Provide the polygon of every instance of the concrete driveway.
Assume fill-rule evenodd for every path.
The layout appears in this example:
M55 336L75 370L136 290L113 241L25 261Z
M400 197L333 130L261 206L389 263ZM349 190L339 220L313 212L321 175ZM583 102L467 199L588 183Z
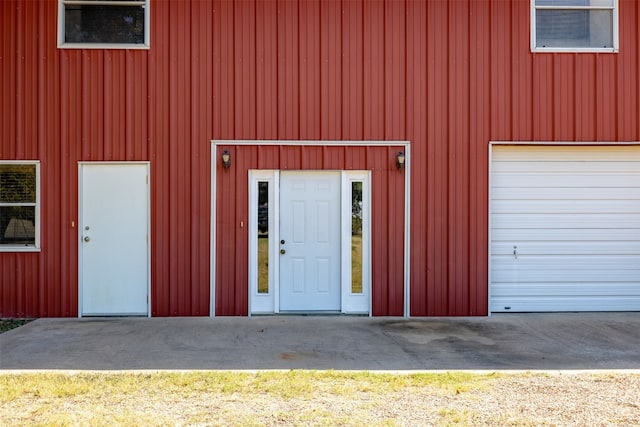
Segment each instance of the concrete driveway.
M152 369L324 369L347 370L528 370L640 369L640 313L606 314L514 314L475 318L380 318L329 316L270 316L246 318L121 318L40 319L0 335L0 369L128 370Z

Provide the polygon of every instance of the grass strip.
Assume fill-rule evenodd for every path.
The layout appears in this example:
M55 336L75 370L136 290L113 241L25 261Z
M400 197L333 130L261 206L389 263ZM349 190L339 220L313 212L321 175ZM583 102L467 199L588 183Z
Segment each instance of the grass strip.
M405 402L430 396L441 398L481 389L496 376L465 373L419 374L398 375L361 372L319 371L301 371L295 370L251 373L241 372L75 373L29 373L0 375L0 425L164 425L168 424L199 425L401 425L400 414L389 402Z

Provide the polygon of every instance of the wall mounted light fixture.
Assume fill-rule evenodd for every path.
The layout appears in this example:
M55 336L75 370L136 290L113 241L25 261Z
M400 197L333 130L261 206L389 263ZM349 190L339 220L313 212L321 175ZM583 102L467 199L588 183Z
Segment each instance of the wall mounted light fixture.
M222 163L224 168L227 169L230 167L231 162L230 157L230 153L228 150L224 150L221 155L221 157Z
M406 156L405 158L405 153L402 151L401 151L397 153L396 158L396 166L398 170L402 170L405 166Z

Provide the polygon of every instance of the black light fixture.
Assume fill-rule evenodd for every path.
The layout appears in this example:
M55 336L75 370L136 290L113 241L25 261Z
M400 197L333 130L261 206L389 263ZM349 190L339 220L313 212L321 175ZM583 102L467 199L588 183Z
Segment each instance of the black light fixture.
M221 157L222 163L224 168L227 169L230 167L231 162L230 157L230 153L228 150L224 150L222 153Z
M406 156L405 158L405 153L402 151L401 151L397 153L396 158L396 166L398 170L402 170L405 166Z

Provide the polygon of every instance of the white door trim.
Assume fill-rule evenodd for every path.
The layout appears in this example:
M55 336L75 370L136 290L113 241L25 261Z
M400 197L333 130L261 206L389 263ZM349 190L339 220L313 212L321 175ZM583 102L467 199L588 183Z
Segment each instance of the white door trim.
M151 252L150 207L151 182L150 181L150 161L115 161L111 162L107 161L97 161L93 162L87 161L78 161L78 233L77 237L78 247L78 317L83 317L83 308L82 304L83 298L83 246L81 242L83 231L80 225L84 223L83 212L83 183L82 174L84 166L101 165L145 165L147 174L147 216L146 220L147 226L147 296L147 317L151 317L151 257Z
M280 209L279 200L279 192L280 170L249 170L249 214L248 218L249 236L248 256L249 264L249 315L256 314L279 313L279 267L278 256L280 235L279 222ZM371 314L371 171L341 171L341 243L341 312L347 314ZM363 291L360 295L351 293L351 186L352 182L363 182ZM269 206L268 226L269 230L269 292L265 294L258 294L258 262L257 258L258 248L258 182L269 182L268 202Z
M217 203L216 178L219 161L217 157L217 146L221 145L234 146L247 146L251 145L264 146L323 146L386 147L398 146L403 147L405 158L404 181L405 179L404 220L404 317L410 317L410 219L411 197L411 148L410 141L403 141L399 140L393 141L332 141L310 140L305 141L297 140L211 140L211 216L210 239L210 316L215 317L216 270L216 215ZM276 205L280 201L274 201Z

